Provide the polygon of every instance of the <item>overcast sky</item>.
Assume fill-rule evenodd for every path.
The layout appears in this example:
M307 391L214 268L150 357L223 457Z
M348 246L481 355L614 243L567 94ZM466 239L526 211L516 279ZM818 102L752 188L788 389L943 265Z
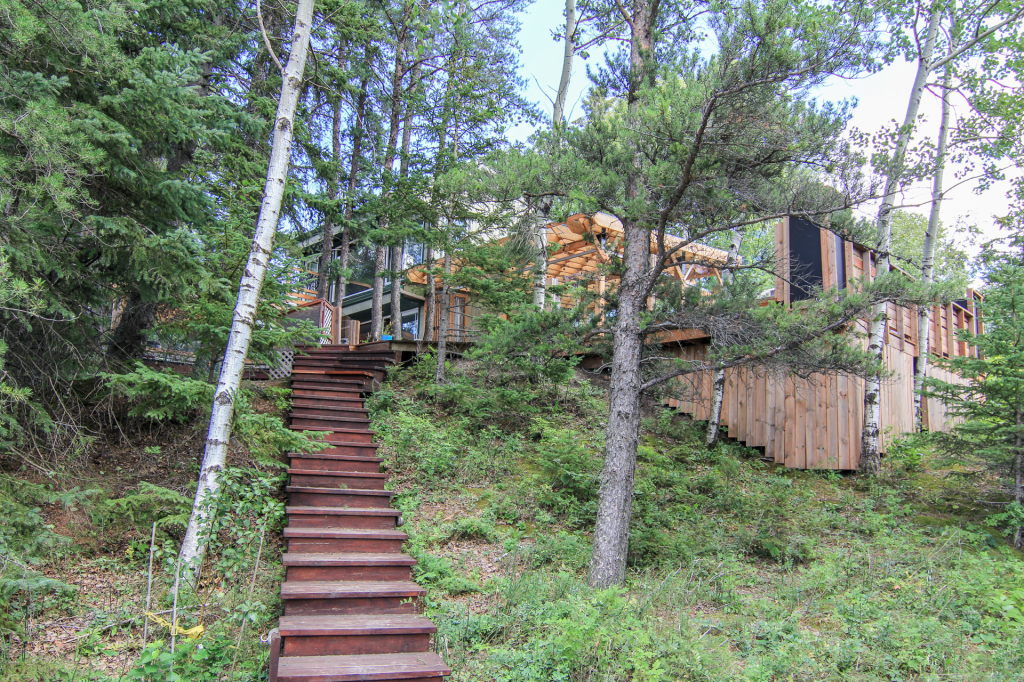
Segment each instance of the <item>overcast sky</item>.
M903 121L916 66L900 61L869 77L853 81L837 79L821 91L821 99L836 101L855 97L858 102L850 125L867 132L875 132ZM560 27L564 21L562 11L565 4L558 0L537 0L523 16L520 40L523 49L521 73L529 82L528 94L550 117L551 105L549 99L559 80L562 56L562 42L551 39L551 31ZM948 190L942 210L943 222L951 227L961 219L978 226L983 235L996 236L992 217L1005 213L1008 205L1006 194L1008 183L1003 183L982 195L973 192L975 183L969 182ZM575 107L571 114L578 115L582 112L579 103L582 94L589 85L585 65L600 63L600 56L592 56L587 62L575 58L568 105ZM938 97L927 93L920 112L926 117L918 133L937 136L940 110ZM926 182L908 191L902 202L922 206L908 206L907 210L927 215L930 184ZM527 126L522 126L510 132L514 139L524 140L533 130ZM958 180L946 172L946 187ZM865 213L873 213L873 207L865 207Z

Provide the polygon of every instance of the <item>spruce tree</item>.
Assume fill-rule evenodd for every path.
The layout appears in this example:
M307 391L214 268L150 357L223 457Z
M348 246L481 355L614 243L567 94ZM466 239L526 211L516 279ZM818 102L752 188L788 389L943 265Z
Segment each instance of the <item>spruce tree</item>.
M942 400L948 408L948 416L957 422L949 437L937 435L938 442L949 452L973 464L983 464L1001 476L1011 491L1013 503L1000 517L1012 530L1013 545L1019 548L1024 546L1024 488L1024 332L1024 239L1017 236L985 245L980 257L984 299L979 308L985 331L979 334L966 330L958 331L958 339L977 349L977 353L951 357L932 357L933 364L959 376L963 381L947 382L931 377L925 379L924 395Z

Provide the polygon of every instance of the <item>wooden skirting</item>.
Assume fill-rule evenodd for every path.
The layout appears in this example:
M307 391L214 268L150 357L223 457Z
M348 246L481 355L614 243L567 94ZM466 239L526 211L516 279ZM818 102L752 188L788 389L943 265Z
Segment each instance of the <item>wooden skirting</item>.
M721 423L729 436L751 447L764 448L765 456L789 468L853 470L858 469L861 449L860 437L863 420L864 380L854 377L818 374L807 379L770 373L759 367L727 369ZM886 365L895 375L883 383L881 397L881 428L880 447L884 453L888 439L914 430L913 356L891 345L885 347ZM672 392L679 397L666 398L666 404L698 420L709 419L712 390L711 372L702 372L681 378ZM927 401L926 424L933 430L948 430L950 425L943 404L931 398ZM692 345L667 349L682 359L696 362L705 359L706 345ZM931 375L947 380L955 378L947 372L931 367Z

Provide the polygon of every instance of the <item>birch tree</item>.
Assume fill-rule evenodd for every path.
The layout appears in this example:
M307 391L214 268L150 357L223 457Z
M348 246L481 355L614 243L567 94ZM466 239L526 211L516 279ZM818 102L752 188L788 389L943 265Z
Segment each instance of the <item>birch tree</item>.
M214 396L208 433L191 515L180 552L180 561L198 571L203 550L202 532L207 513L205 501L218 490L218 476L225 463L234 415L234 401L244 370L258 302L271 255L289 168L295 111L301 91L314 7L314 0L299 0L288 61L283 70L282 86L275 121L273 139L262 204L246 268L241 280L229 338Z
M906 159L917 121L922 98L930 76L947 65L970 54L972 50L995 36L1005 27L1024 16L1024 8L1014 7L1007 11L1005 6L985 1L970 3L954 9L947 31L940 34L948 7L940 0L933 0L923 30L917 30L917 6L909 6L910 19L903 18L911 35L909 46L917 64L903 123L896 133L892 150L884 166L885 186L876 221L877 274L886 278L890 270L891 230L890 215L894 208L899 193L909 176ZM865 385L860 467L862 472L874 475L880 470L880 453L879 449L881 374L868 379ZM885 315L886 303L882 301L872 315L868 349L881 359L884 351L886 323ZM993 27L985 28L988 20L995 20ZM892 17L891 21L901 21L900 17Z
M939 234L941 204L943 200L943 187L950 120L951 74L952 66L946 65L943 77L940 123L937 142L929 218L923 246L921 281L927 286L934 283L936 252ZM923 431L923 410L924 400L921 393L928 368L931 351L930 346L930 306L919 306L918 311L918 358L915 368L914 386L915 392L915 420L917 431Z
M715 372L712 383L712 391L711 408L705 442L709 447L717 441L720 424L726 378L724 368ZM742 231L733 230L726 262L722 275L724 285L730 286L735 282L734 269L738 259L743 237Z

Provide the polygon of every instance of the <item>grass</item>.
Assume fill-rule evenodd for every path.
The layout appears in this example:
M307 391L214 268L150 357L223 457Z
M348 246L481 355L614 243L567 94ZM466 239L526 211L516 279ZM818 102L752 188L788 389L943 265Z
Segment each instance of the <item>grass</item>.
M511 382L497 398L479 381L471 362L451 368L452 384L439 390L430 386L431 367L427 363L395 375L368 403L410 539L406 550L418 559L414 577L427 588L426 611L439 627L434 646L454 669L454 680L907 680L1024 680L1024 560L988 522L995 509L992 482L975 472L942 464L911 441L887 460L884 475L873 481L827 472L789 471L761 461L756 452L730 443L706 450L697 424L647 404L638 467L627 585L621 589L597 591L585 585L603 440L604 388L581 373L555 386L541 381ZM152 610L166 620L173 601L173 559L195 471L203 419L194 423L131 433L90 468L56 483L11 470L0 481L0 533L6 562L0 576L0 681L172 679L170 667L184 680L265 680L266 647L259 641L279 616L281 492L279 472L236 448L220 505L223 520L198 589L186 588L179 597L184 627L205 626L195 643L179 636L174 658L167 658L168 628L151 618L148 649L142 649L149 530L159 522ZM285 408L277 395L266 414Z
M518 419L506 409L498 431L491 410L478 411L467 386L456 387L461 401L447 400L413 372L399 376L373 405L374 421L400 492L413 552L421 560L418 579L428 587L428 614L440 626L435 645L462 680L1024 680L1024 560L987 521L995 507L978 501L991 495L989 480L938 466L925 450L908 443L875 481L828 472L796 472L762 462L756 453L734 444L704 449L696 424L649 406L639 458L627 585L621 590L597 591L585 586L604 424L600 392L579 378L556 400L540 389ZM471 376L454 376L454 383L474 381Z

